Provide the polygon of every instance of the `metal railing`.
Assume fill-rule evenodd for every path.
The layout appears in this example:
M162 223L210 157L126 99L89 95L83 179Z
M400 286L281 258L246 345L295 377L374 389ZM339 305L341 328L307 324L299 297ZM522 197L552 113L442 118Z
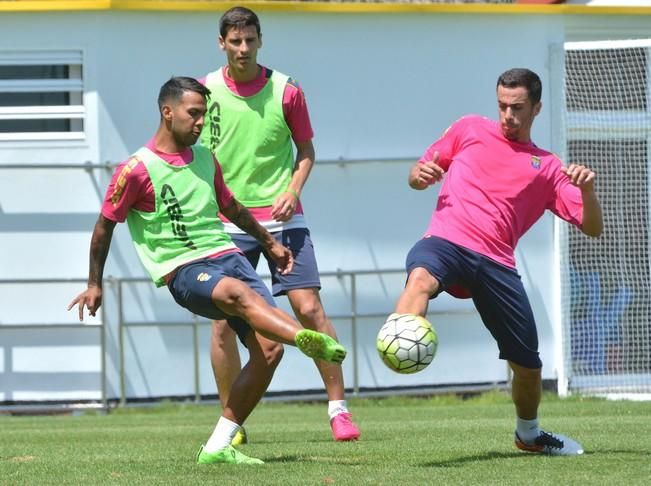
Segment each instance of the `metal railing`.
M196 402L201 401L200 376L200 364L199 327L210 325L209 320L191 314L190 320L186 322L170 321L152 321L130 322L125 319L124 285L135 283L152 283L148 277L108 277L104 280L105 288L114 288L117 304L118 357L119 391L118 404L127 405L125 346L125 333L128 328L143 327L191 327L192 335L193 370L193 395ZM360 312L357 286L359 277L374 275L387 275L405 273L405 269L379 269L377 270L342 270L320 273L321 278L334 277L348 280L350 292L349 297L350 312L327 315L332 320L348 319L351 324L351 337L350 356L352 363L352 395L360 395L359 372L359 354L358 321L364 318L386 318L386 312ZM17 329L29 330L38 329L95 329L100 332L101 374L100 382L102 408L108 406L106 361L107 357L106 335L107 317L104 304L100 309L101 324L32 324L0 325L0 330ZM86 279L0 279L0 284L50 284L73 283L86 284ZM471 312L466 310L431 312L429 314L465 314ZM269 277L263 275L263 279Z
M96 324L72 323L59 323L7 324L0 324L0 332L6 330L87 330L91 329L99 332L100 342L100 406L105 410L108 406L106 368L106 336L105 329L106 315L103 305L100 309L100 323ZM0 285L43 284L55 284L72 283L87 284L87 279L77 278L57 279L51 278L43 279L0 279Z
M98 162L85 161L78 163L64 163L60 164L54 163L0 163L0 169L11 169L15 170L28 169L80 169L89 170L96 169L113 170L120 164L112 161L107 161L102 163ZM335 158L326 158L317 160L316 164L321 166L332 165L342 166L375 163L415 162L421 156L415 155L413 156L390 157L360 158L347 158L343 157Z
M150 278L140 277L107 279L116 285L118 300L119 367L120 373L120 394L119 401L120 405L125 405L127 401L126 394L126 375L124 353L124 333L126 328L154 326L183 327L191 326L193 335L193 365L194 398L195 402L201 401L200 380L199 344L198 333L199 327L203 325L210 325L211 321L192 314L191 322L127 322L124 318L122 288L124 283L144 283L151 282ZM358 302L357 285L358 277L372 275L406 274L404 269L380 269L376 270L341 270L326 272L320 272L320 277L334 277L341 279L348 277L350 281L350 312L341 314L328 313L329 320L347 319L351 322L351 345L349 355L352 359L352 390L354 396L358 396L360 392L359 376L358 327L358 320L364 318L386 318L386 312L366 312L362 313L358 311ZM429 311L428 315L453 315L474 314L474 310L447 310L443 311ZM269 276L263 275L263 279Z
M193 335L193 353L194 397L195 401L201 400L200 381L199 346L198 331L200 325L210 325L210 321L192 314L192 320L188 322L129 322L124 319L123 294L123 283L146 283L152 281L147 278L130 277L128 278L109 278L105 280L116 286L118 311L119 360L120 380L120 394L119 403L122 405L126 404L126 377L124 351L124 333L126 328L132 327L161 326L179 326L184 327L191 326ZM405 269L382 269L380 270L340 270L328 272L320 272L320 277L334 277L341 279L348 277L350 281L350 312L343 314L328 314L329 320L344 319L349 319L351 323L351 350L353 382L352 387L354 396L359 394L359 372L357 324L359 318L377 318L386 317L386 313L358 313L357 279L359 276L374 275L384 275L405 273ZM261 278L268 278L264 274Z

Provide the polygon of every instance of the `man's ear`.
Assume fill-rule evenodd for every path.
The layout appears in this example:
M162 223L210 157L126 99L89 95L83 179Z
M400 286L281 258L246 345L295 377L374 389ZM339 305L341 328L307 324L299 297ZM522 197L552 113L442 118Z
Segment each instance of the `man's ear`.
M161 114L162 118L168 121L172 120L172 107L169 105L164 105L161 109Z
M224 51L225 49L225 42L222 36L220 34L218 37L218 45L220 49L220 50Z
M538 102L534 107L534 116L537 116L540 112L542 108L542 102Z

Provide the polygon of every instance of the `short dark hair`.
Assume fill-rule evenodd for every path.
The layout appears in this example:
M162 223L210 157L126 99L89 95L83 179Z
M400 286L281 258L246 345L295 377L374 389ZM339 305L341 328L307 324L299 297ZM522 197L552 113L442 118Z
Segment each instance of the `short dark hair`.
M184 92L189 91L198 93L206 99L210 94L210 90L205 86L195 79L190 77L179 76L177 77L173 77L163 84L159 92L158 101L159 111L163 107L165 103L171 100L177 102L182 98Z
M258 36L260 36L261 30L258 16L251 10L245 7L237 6L226 11L222 16L220 20L219 30L221 38L226 38L228 31L232 28L236 28L240 29L249 26L255 26Z
M524 87L528 90L528 96L534 105L541 101L542 84L538 75L534 72L525 68L513 68L502 73L499 77L497 83L497 87L501 86L509 88Z

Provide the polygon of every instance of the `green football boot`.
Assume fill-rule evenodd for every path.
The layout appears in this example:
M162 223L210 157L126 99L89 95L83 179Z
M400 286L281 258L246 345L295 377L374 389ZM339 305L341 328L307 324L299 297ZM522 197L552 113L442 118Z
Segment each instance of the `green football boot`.
M202 445L197 455L197 464L241 464L252 465L263 464L265 463L261 460L247 456L230 445L224 448L212 453L205 452Z
M331 337L325 334L309 329L303 329L296 334L295 341L297 347L307 356L314 359L319 359L334 363L340 364L346 356L346 351L343 346Z

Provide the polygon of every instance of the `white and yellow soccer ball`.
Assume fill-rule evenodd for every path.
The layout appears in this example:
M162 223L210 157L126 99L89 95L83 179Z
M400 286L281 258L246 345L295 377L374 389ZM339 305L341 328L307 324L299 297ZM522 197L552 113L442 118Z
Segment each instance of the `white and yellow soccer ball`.
M411 374L425 369L432 361L436 353L438 342L438 337L433 327L425 318L412 314L394 314L389 316L385 323L378 332L376 344L378 352L384 364L394 371L404 374Z

